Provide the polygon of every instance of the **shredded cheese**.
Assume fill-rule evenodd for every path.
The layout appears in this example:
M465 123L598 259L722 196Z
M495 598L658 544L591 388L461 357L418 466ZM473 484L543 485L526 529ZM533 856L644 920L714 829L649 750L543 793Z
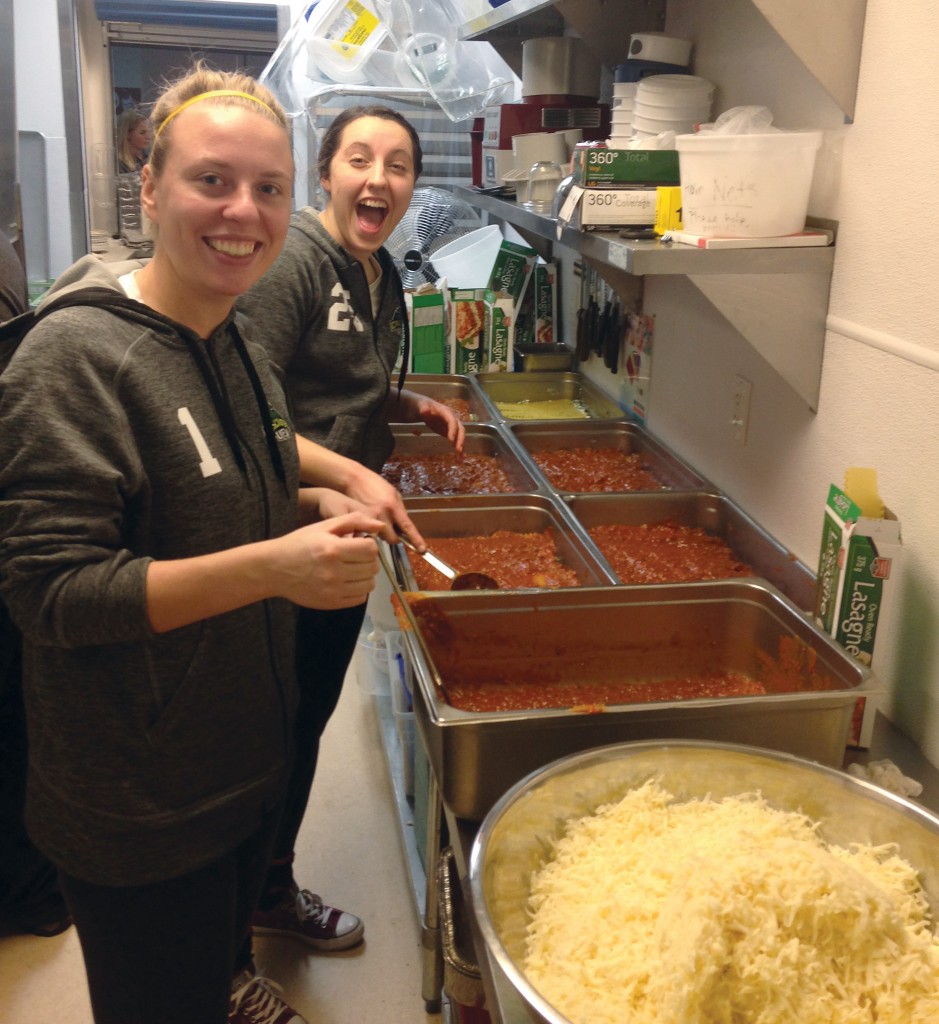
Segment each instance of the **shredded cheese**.
M549 861L532 878L525 974L539 992L574 1024L856 1024L935 1024L939 1021L939 944L916 872L894 846L841 848L822 841L815 823L802 814L773 809L757 793L721 800L678 801L652 780L615 803L569 825Z

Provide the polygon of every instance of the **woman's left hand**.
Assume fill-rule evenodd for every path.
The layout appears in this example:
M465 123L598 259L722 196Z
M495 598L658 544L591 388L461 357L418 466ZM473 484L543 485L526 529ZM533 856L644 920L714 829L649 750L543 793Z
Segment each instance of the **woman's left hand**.
M418 416L428 427L447 439L451 443L458 454L462 454L465 440L465 426L453 409L441 403L422 395L418 401Z

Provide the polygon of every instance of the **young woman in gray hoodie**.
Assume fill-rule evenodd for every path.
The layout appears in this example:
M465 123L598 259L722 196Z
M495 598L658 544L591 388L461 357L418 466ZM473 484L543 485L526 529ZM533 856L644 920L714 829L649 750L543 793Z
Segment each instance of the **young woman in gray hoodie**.
M256 333L283 382L296 431L379 473L395 446L389 422L424 422L461 452L466 430L452 409L404 386L394 367L407 341L407 318L401 281L385 242L407 211L422 164L421 142L413 126L398 112L383 106L349 107L334 118L319 144L318 173L329 202L321 213L307 206L293 216L284 249L270 270L237 304L256 324ZM335 611L301 610L298 630L297 665L300 699L296 726L298 755L293 766L272 865L254 920L256 932L291 936L320 951L343 950L361 941L365 926L356 914L333 907L295 881L292 867L295 845L312 787L321 736L337 704L365 614L365 604Z
M394 538L396 527L421 543L394 489L362 466L295 435L285 416L284 394L232 304L274 262L287 230L293 169L285 116L271 95L250 78L199 69L166 92L154 108L155 140L143 177L142 204L157 232L153 260L120 278L93 256L82 259L59 279L47 302L75 301L48 314L26 337L0 381L0 592L24 637L24 685L29 731L28 828L36 844L57 866L82 946L96 1024L300 1024L303 1019L279 999L251 962L249 923L267 866L290 760L296 695L293 660L295 605L331 609L358 606L371 590L378 564L373 534ZM300 480L318 485L298 493Z

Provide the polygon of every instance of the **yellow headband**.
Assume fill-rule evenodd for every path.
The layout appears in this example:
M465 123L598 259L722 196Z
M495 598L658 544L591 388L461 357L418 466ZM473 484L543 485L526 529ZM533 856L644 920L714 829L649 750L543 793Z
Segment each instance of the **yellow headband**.
M260 105L272 113L275 113L271 107L262 100L246 92L235 90L224 90L214 90L195 95L172 110L162 122L155 133L154 142L159 138L160 134L171 120L181 112L194 103L208 98L225 96L246 98Z

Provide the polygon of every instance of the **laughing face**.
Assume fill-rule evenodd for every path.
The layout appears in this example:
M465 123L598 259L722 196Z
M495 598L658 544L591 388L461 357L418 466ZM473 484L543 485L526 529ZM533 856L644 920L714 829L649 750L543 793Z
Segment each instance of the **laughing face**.
M284 242L291 212L292 157L286 131L259 112L241 106L202 102L185 109L174 120L165 163L157 179L148 166L143 171L141 197L144 212L158 227L154 258L138 275L142 298L150 305L204 335L227 316L235 298L255 284L274 261Z
M382 246L403 216L411 201L416 177L411 140L407 131L395 121L364 115L345 126L329 168L329 174L320 180L330 198L326 209L321 215L321 221L334 239L361 262L367 263L370 256Z

